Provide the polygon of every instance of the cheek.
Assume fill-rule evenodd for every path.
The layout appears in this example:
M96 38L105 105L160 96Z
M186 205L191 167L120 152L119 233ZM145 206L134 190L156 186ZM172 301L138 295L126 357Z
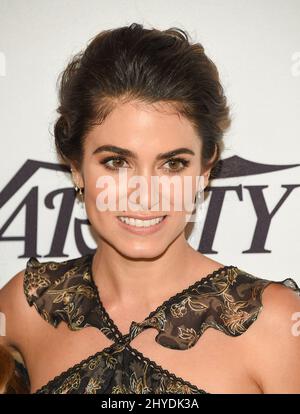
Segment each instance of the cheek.
M126 189L118 186L119 182L118 177L109 175L109 180L107 180L105 186L97 187L97 182L99 185L99 179L108 174L99 173L99 166L94 164L90 163L88 168L85 172L85 203L88 216L101 221L110 215L114 215L119 212L124 211L130 211L130 205L128 205L128 199L133 204L139 204L140 200L137 188ZM182 224L186 223L186 214L191 213L194 204L196 191L196 178L195 171L190 171L188 176L182 176L176 181L167 181L165 185L159 184L158 194L156 194L157 187L154 186L155 197L154 202L148 204L149 209L156 211L163 211L172 216L177 223L180 222ZM100 211L97 207L101 205L101 200L105 208L111 202L107 211ZM151 190L148 194L149 201L151 198ZM113 185L109 186L110 180L113 180ZM107 190L112 188L114 186L114 190Z
M93 225L102 219L103 215L107 214L105 213L107 212L100 211L98 210L97 203L97 199L102 189L96 187L98 176L94 175L95 176L89 175L88 174L88 179L85 180L85 207L88 218L92 225Z
M191 177L183 179L177 187L172 187L170 193L170 197L164 197L165 199L169 198L170 202L171 210L172 214L180 215L184 215L192 212L194 208L197 186L196 177Z
M115 198L114 194L109 198L107 191L102 189L93 187L91 186L85 190L85 206L88 215L98 216L99 220L107 218L110 215L115 215L123 211L138 211L144 208L135 209L135 206L139 206L139 197L134 197L129 193L126 195L117 193ZM178 193L170 191L170 194L161 194L160 199L160 205L158 209L152 207L153 211L163 211L168 215L173 217L174 220L184 222L186 215L192 212L194 206L193 202L195 195L193 191L185 200L184 198L184 193ZM149 210L151 207L149 204Z
M103 171L99 171L100 168L97 162L91 160L89 163L85 162L84 176L85 192L85 198L86 210L94 213L96 212L100 214L104 212L98 210L97 205L97 201L99 198L99 194L106 189L101 185L101 181L105 175Z

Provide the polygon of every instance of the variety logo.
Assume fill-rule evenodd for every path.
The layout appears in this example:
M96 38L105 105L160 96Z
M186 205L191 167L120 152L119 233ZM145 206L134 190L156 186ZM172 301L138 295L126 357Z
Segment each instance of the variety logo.
M294 190L300 187L300 184L282 184L284 191L280 196L274 208L270 211L266 202L264 191L269 186L265 185L247 185L210 186L205 188L205 192L211 195L198 250L205 254L219 253L213 249L213 244L224 201L227 192L235 192L239 200L242 201L244 192L248 191L256 216L256 221L251 244L243 253L270 253L270 250L265 249L265 244L272 221ZM24 241L24 254L17 257L26 258L33 256L40 257L37 249L38 229L38 212L39 190L38 186L33 186L25 197L14 209L7 218L1 217L0 242L17 241ZM57 220L48 254L42 257L67 257L63 252L70 226L76 195L73 187L55 189L48 193L43 203L47 209L54 209L54 198L60 194L62 197ZM286 169L298 167L300 164L284 165L268 165L250 161L237 156L233 156L219 161L217 179L247 176L281 171ZM39 169L44 169L69 173L69 168L63 165L35 160L27 160L2 190L0 194L0 208L9 203L11 198L30 180ZM73 224L73 230L76 246L81 255L94 252L85 243L83 233L83 226L91 226L87 218L82 219L76 218ZM13 236L5 236L5 232L24 208L25 210L24 234Z

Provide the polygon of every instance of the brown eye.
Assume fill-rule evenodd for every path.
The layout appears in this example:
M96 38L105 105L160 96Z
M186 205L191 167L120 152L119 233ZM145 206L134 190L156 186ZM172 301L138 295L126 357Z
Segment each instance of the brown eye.
M189 161L185 159L177 158L176 159L172 159L167 162L166 164L169 164L170 168L166 168L171 172L178 172L182 170L188 166L189 165Z
M175 169L175 170L179 168L180 168L180 162L176 160L175 161L173 160L169 162L169 164L171 168L171 169Z
M127 168L126 165L123 164L126 163L126 160L122 158L118 157L109 157L100 162L103 165L108 169L111 170L117 170L120 168ZM111 163L110 165L108 164Z
M111 160L113 164L113 167L120 168L122 168L124 165L123 164L125 161L121 159L113 159L115 160Z

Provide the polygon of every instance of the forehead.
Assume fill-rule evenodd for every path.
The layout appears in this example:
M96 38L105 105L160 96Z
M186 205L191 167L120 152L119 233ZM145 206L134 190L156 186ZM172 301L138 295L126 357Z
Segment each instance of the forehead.
M191 147L196 151L200 151L201 143L200 139L190 121L178 113L170 104L161 102L154 105L147 104L139 102L127 102L129 103L118 104L112 112L108 115L103 123L94 127L90 132L86 138L85 147L92 152L97 146L106 144L115 145L130 149L141 154L146 151L155 153L170 150L180 146Z

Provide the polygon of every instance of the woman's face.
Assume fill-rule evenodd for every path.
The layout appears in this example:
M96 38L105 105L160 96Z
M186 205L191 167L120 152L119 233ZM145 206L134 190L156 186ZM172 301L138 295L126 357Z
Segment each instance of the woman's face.
M201 175L201 142L190 122L176 113L167 103L161 103L155 107L137 101L123 104L118 104L102 124L94 127L87 136L84 145L84 153L81 171L77 172L76 181L84 190L85 205L89 221L99 237L123 255L132 258L153 258L161 254L176 240L185 242L184 233L187 211L191 214L192 210L186 210L183 203L184 195L184 177L190 176L192 181L190 188L190 197L193 203L196 192L196 177ZM160 178L164 176L167 183L171 182L172 177L176 176L182 186L182 193L176 191L172 184L167 192L168 185L155 187L151 177ZM159 223L145 227L146 222L131 221L132 225L122 222L120 216L126 221L128 217L136 216L165 218ZM136 182L130 187L129 180L135 176L143 180L143 187ZM99 187L99 178L103 180L105 175L111 184ZM115 202L105 211L101 202L113 201L115 194ZM126 181L126 187L118 187L121 179L119 173ZM179 149L185 149L173 155L166 154ZM182 205L177 212L179 204L174 207L181 200ZM114 147L109 149L102 146ZM102 211L98 210L101 204Z

